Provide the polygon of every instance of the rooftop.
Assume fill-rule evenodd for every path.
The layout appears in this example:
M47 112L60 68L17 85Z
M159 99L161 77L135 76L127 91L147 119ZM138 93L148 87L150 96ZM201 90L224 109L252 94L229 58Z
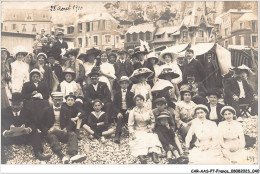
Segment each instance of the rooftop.
M79 19L78 18L77 23L88 22L102 20L109 20L114 21L118 23L120 23L108 13L96 13L94 14L89 14L85 15Z
M152 24L138 24L140 25L132 26L128 29L126 33L132 34L133 33L138 33L142 32L144 33L148 31L151 32L155 32L153 31L157 28Z

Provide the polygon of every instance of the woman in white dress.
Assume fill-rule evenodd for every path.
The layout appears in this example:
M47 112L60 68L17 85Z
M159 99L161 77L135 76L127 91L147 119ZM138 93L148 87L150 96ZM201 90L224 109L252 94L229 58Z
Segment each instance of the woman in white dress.
M219 164L224 163L224 159L223 157L218 139L218 131L216 123L207 119L206 118L206 117L209 113L207 106L200 104L195 107L195 113L197 118L194 119L191 126L185 139L186 147L187 152L189 150L189 161L192 164ZM197 139L197 140L194 147L190 150L189 149L190 148L190 144L193 135L196 135Z
M218 126L219 137L220 139L220 143L224 157L228 159L230 163L245 164L249 162L245 159L247 158L247 154L244 148L245 146L245 139L242 124L237 121L233 119L236 118L236 112L234 108L230 106L224 106L221 110L221 114L225 119L225 121L220 122Z
M129 114L128 125L130 138L130 142L129 142L131 154L135 157L139 157L140 160L142 164L147 164L147 162L144 157L150 153L152 153L154 163L158 163L159 162L158 158L158 154L160 154L162 146L160 142L157 134L153 133L154 128L155 124L155 119L152 110L145 107L144 106L144 97L141 95L136 95L134 99L136 106L131 110Z
M136 69L131 76L130 80L134 81L138 81L138 83L134 84L133 85L131 89L131 93L132 92L136 95L140 94L141 95L144 97L144 104L148 109L152 109L152 99L151 86L147 83L147 79L152 75L153 75L153 73L150 69L146 68L138 68L140 69Z
M155 52L152 52L148 54L147 57L147 62L149 62L148 66L149 69L151 70L152 68L149 67L150 66L154 67L153 68L154 72L153 84L154 83L158 80L158 77L160 73L160 66L158 64L159 60L158 57Z
M112 86L114 79L116 79L114 66L108 62L108 57L106 52L102 52L100 55L101 57L100 74L99 81L103 82L107 84L110 91L111 91L112 87Z
M22 88L24 83L29 81L29 73L27 64L24 61L23 63L24 57L26 57L28 53L25 49L25 48L21 46L18 46L14 48L14 53L17 60L12 63L11 64L11 71L12 69L11 79L12 85L11 89L12 93L17 92L21 92Z
M174 72L180 75L178 78L172 80L171 82L176 84L180 84L178 83L182 82L182 72L177 63L177 59L178 55L176 53L170 52L166 52L160 55L160 60L166 64L161 65L160 68L160 74L163 70L163 69L167 68L171 68Z

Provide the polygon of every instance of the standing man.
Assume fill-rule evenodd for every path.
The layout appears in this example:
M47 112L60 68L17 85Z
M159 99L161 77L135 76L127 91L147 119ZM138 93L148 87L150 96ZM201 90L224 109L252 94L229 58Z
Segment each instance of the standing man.
M99 76L101 75L97 72L93 71L88 75L91 79L91 84L83 86L84 99L84 103L86 110L86 114L88 117L92 110L93 112L92 102L96 99L97 99L101 100L104 105L103 108L102 108L109 117L110 124L112 121L112 106L111 93L106 83L102 82L99 81Z
M187 74L193 74L195 77L196 82L202 82L205 78L206 74L204 68L200 62L195 58L194 54L194 50L193 50L189 48L189 49L186 50L185 59L186 59L184 63L183 74L183 79L186 80L187 78ZM187 81L183 83L187 83Z
M43 134L46 140L50 145L53 152L58 155L58 157L62 160L63 164L68 164L70 160L71 163L84 161L86 159L86 155L79 155L78 152L78 139L76 134L72 129L71 113L68 109L64 108L62 108L63 97L63 93L59 92L54 92L50 95L52 96L53 106L45 108L41 117L40 120L39 128ZM60 142L64 143L68 143L68 147L67 156L64 155L62 151L62 147L60 143Z
M24 108L23 107L23 97L21 93L14 93L13 92L11 100L10 98L11 104L12 105L6 108L1 111L1 146L1 163L4 164L6 163L6 157L3 148L4 145L21 144L30 144L33 148L34 154L37 159L42 160L49 160L51 156L52 155L44 155L43 152L42 140L40 137L39 133L38 133L30 111Z
M57 37L58 38L56 42L54 43L53 48L53 54L54 52L56 54L55 59L56 57L59 62L61 58L62 49L68 49L68 45L67 42L65 42L63 38L64 36L63 32L59 31L61 32L58 32Z

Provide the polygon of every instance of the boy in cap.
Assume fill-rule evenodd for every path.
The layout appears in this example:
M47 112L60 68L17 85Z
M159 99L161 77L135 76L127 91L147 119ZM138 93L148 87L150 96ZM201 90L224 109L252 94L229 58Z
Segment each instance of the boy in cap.
M54 92L51 94L53 102L53 106L45 108L44 109L39 128L41 131L46 140L50 145L53 152L57 154L60 159L62 160L63 164L68 164L70 160L71 163L84 161L86 159L86 155L79 155L78 152L78 141L76 133L72 131L71 124L71 114L69 110L67 109L61 109L62 104L63 100L63 93L59 92ZM63 155L62 148L60 142L67 143L68 143L68 149L67 156Z
M116 116L117 122L117 123L114 142L118 144L120 144L120 137L122 132L122 128L125 123L127 123L128 119L128 115L130 110L134 107L134 99L133 101L134 95L135 94L128 90L129 82L129 78L126 76L122 76L119 82L120 84L121 89L115 93L113 103L114 112Z
M42 140L33 121L32 115L31 112L23 107L23 97L21 93L14 93L13 92L11 100L10 98L11 104L11 106L6 108L1 111L1 134L1 163L4 164L6 163L6 159L4 151L4 145L19 144L30 144L33 148L34 154L37 159L42 160L49 160L51 156L52 155L44 155L43 153Z
M176 143L176 137L177 137L174 130L170 127L171 121L169 114L166 112L161 112L157 119L158 120L156 124L155 130L158 135L159 139L161 142L164 149L167 153L167 158L170 164L177 164L175 163L182 164L187 164L188 162L189 161L185 158L180 156L180 154L178 150L178 146ZM175 157L175 159L172 159L172 155L176 156Z

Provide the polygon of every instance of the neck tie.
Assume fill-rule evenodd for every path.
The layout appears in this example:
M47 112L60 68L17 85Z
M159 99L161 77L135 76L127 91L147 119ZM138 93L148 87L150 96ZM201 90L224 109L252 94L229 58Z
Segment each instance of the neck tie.
M15 112L15 116L17 117L18 116L18 112Z
M126 90L123 90L123 92L126 92Z
M53 110L57 111L60 111L60 108L56 108Z

